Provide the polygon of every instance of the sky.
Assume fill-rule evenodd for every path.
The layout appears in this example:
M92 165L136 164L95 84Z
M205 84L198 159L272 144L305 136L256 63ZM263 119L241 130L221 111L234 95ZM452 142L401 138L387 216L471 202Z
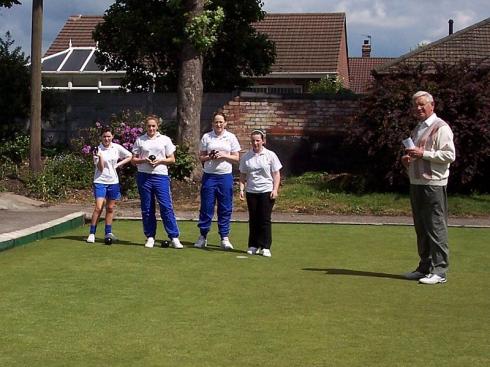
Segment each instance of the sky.
M398 57L416 48L418 44L435 41L448 35L448 19L454 19L454 32L490 17L490 7L487 0L334 0L263 0L264 4L263 9L269 13L345 12L347 21L348 53L350 57L361 56L361 47L364 39L370 38L372 46L371 57ZM110 0L45 0L43 8L43 54L53 41L70 15L103 15L104 11L116 1ZM6 32L10 31L15 47L19 46L26 55L30 54L32 0L20 0L23 5L16 5L11 8L0 8L0 37L4 38Z

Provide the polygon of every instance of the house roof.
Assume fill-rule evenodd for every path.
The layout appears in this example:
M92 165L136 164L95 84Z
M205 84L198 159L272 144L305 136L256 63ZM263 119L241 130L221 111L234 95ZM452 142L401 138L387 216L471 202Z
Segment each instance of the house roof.
M370 84L373 80L372 71L377 69L383 65L396 59L395 58L379 57L349 57L349 67L350 89L354 92L360 94L366 93L367 90Z
M72 46L75 47L96 47L95 42L92 37L92 34L95 29L96 25L103 21L103 16L98 16L75 15L70 16L57 36L44 55L46 57L65 50Z
M341 48L342 35L344 34L346 25L345 13L268 13L262 21L253 24L256 30L267 35L275 42L277 55L275 64L271 68L272 72L293 72L304 73L327 72L336 73L338 70L339 56Z
M386 73L396 71L399 66L408 64L413 65L435 61L443 61L447 63L455 63L463 60L478 61L485 60L484 62L490 64L490 17L482 21L445 37L439 40L417 49L400 57L378 69L379 72Z
M341 51L342 36L345 31L345 13L306 13L300 14L294 13L282 14L268 13L262 21L252 24L258 31L266 34L275 42L277 55L276 61L272 68L272 73L334 73L338 72L339 55ZM103 16L92 16L79 15L70 16L60 32L47 51L44 57L66 50L69 46L80 47L95 46L92 34L97 24L103 21Z

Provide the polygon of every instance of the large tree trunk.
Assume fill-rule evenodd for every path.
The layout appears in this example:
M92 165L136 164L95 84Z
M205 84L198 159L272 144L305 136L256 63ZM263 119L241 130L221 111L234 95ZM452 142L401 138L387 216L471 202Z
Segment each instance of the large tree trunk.
M202 55L193 46L189 41L183 45L177 90L177 111L178 133L177 143L189 146L189 151L194 157L196 162L191 179L196 180L200 179L202 172L202 167L198 160L200 133L200 120L203 91L202 73L203 63ZM203 9L204 0L186 0L185 4L189 12L193 15L202 13Z
M32 6L32 24L31 47L31 80L30 135L30 167L33 172L40 172L42 167L41 158L41 60L42 38L43 1L44 0L34 0Z

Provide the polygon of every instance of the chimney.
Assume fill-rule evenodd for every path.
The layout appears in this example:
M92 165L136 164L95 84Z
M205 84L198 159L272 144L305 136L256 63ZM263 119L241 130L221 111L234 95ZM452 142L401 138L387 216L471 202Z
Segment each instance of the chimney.
M449 35L453 34L453 25L454 21L451 19L450 18L448 22L449 24Z
M362 55L363 59L364 57L368 58L370 57L371 49L371 43L370 45L369 40L364 40L364 42L362 46Z

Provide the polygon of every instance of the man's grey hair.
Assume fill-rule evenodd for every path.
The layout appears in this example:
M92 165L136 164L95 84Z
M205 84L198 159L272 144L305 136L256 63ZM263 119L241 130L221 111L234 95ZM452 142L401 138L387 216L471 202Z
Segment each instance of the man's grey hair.
M421 97L425 97L427 98L427 102L432 103L434 102L434 100L433 96L429 93L425 91L417 91L412 97L412 101L414 101L419 98Z

